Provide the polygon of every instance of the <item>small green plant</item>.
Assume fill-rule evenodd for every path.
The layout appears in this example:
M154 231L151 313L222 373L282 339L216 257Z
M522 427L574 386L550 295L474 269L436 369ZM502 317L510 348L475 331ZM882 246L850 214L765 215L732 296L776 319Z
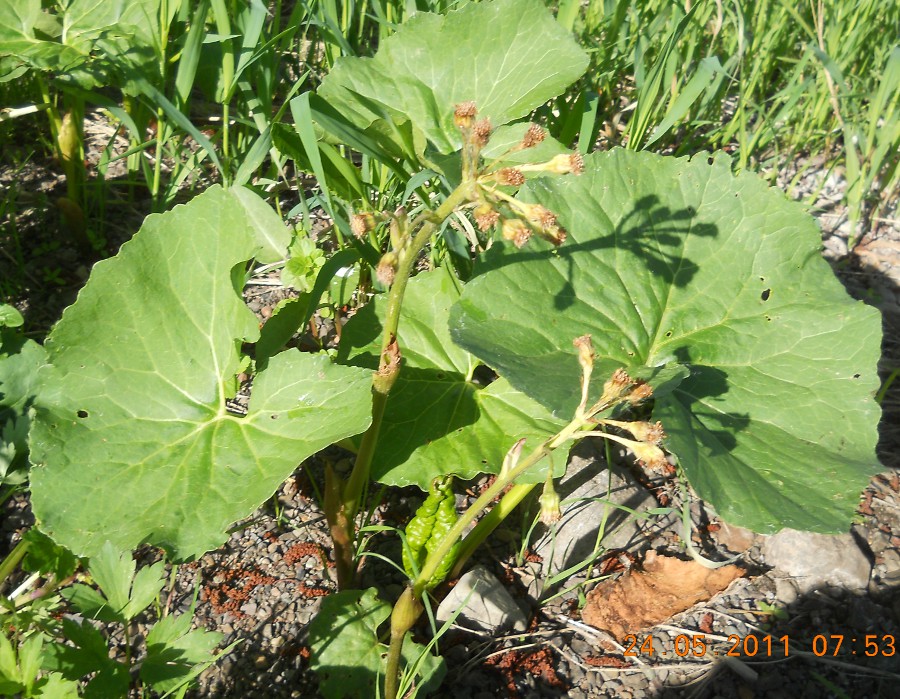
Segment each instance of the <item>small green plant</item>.
M333 540L340 592L310 632L326 697L367 692L384 678L384 697L397 697L402 672L424 693L441 665L409 646L409 634L444 575L456 575L481 542L539 485L542 522L551 523L560 515L554 480L564 474L566 452L577 439L596 437L625 446L651 469L668 465L667 453L702 497L729 521L766 533L785 526L831 533L846 528L861 490L875 469L880 324L877 312L849 298L818 253L818 229L801 211L751 174L733 175L731 159L721 154L676 159L622 149L584 155L569 150L528 117L581 76L589 61L567 31L535 0L468 4L444 17L420 12L384 41L374 57L339 60L318 91L293 100L294 126L277 130L319 169L345 146L390 169L405 185L401 207L374 212L369 202L337 224L351 246L322 265L314 286L262 328L240 298L250 259L274 265L287 255L291 235L278 216L248 188L214 186L185 205L151 218L115 258L97 264L87 285L50 334L38 378L30 436L33 508L42 530L83 557L149 544L161 547L176 561L193 559L224 542L229 526L262 504L302 460L332 443L350 441L358 453L346 480L327 467L323 504ZM431 494L405 534L408 585L392 608L387 651L382 644L388 607L373 591L356 591L359 516L371 481L388 486L416 485ZM336 358L283 348L292 333L307 321L338 266L373 256L376 278L385 291L347 322ZM448 266L414 275L430 244L451 220L465 221L486 247L466 282ZM465 512L455 512L451 477L470 478L483 472L498 476ZM238 373L254 376L249 406L237 412L230 401ZM486 386L474 377L481 364L500 375ZM331 680L344 671L355 673L351 690ZM353 162L330 163L353 176ZM244 345L256 344L251 363Z
M109 543L89 562L91 584L73 583L78 560L33 529L0 566L6 577L20 560L23 570L33 574L8 597L0 597L0 689L6 696L18 693L26 697L74 697L83 696L124 697L145 687L165 696L184 691L215 658L213 651L221 640L221 634L191 629L191 614L164 617L154 624L140 644L132 636L132 626L136 619L156 602L165 582L163 561L136 571L130 552L118 553ZM95 623L104 622L108 629L121 629L122 644L114 644ZM63 598L71 611L83 616L82 621L57 617ZM38 589L34 585L39 579L44 581Z

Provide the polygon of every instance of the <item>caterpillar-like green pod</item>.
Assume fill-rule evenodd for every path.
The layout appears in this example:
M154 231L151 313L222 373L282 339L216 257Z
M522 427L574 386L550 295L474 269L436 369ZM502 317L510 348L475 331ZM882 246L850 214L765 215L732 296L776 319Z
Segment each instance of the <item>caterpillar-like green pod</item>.
M428 495L406 527L407 546L401 551L404 570L410 577L414 577L417 570L421 570L429 551L428 546L434 536L438 535L438 541L449 530L456 518L455 501L451 486L452 478L437 479L432 483ZM448 527L445 523L451 513L453 518ZM438 526L438 532L434 531Z

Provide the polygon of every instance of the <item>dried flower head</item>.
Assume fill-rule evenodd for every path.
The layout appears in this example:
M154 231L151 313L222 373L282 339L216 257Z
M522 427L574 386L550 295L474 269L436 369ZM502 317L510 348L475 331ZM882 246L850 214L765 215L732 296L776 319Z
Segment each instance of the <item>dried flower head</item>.
M375 217L370 213L363 214L355 214L351 216L350 224L351 230L356 238L361 238L375 228Z
M548 172L556 174L582 174L584 167L584 161L582 156L577 153L559 154L546 162L521 165L520 168L523 172Z
M490 120L485 118L475 123L472 132L472 138L473 142L480 147L484 147L489 141L492 131Z
M513 186L521 186L525 181L525 177L519 169L510 167L506 168L503 168L493 173L495 181L500 185Z
M554 226L549 227L542 230L542 237L554 245L559 246L563 244L567 238L567 231L563 227L554 225Z
M550 228L556 226L557 222L557 217L553 212L539 204L535 205L529 205L527 204L522 206L525 209L526 215L529 221L542 228Z
M532 147L543 141L546 135L546 131L539 125L532 123L526 132L519 146L519 149L527 149Z
M609 380L605 382L603 395L606 400L611 400L621 395L626 390L632 386L634 382L624 369L619 368L615 371Z
M379 282L385 286L391 286L394 281L396 273L398 260L397 256L394 252L390 251L383 255L376 268L376 277Z
M654 445L659 445L665 437L663 427L660 422L652 423L640 421L628 423L627 428L635 438L642 442Z
M636 457L649 468L655 470L663 470L668 466L668 462L662 449L656 446L644 443L637 442L629 445Z
M492 208L489 204L485 203L475 208L474 215L477 226L483 232L487 231L495 226L498 221L500 216L498 212Z
M573 345L578 349L579 355L579 362L582 368L592 367L595 354L590 335L584 335L573 339Z
M477 110L475 101L466 101L456 105L454 113L454 122L457 127L461 129L467 129L472 127Z
M643 383L639 383L628 396L629 403L636 404L652 396L653 392L652 388L649 384Z
M519 219L504 219L502 225L502 235L504 239L512 241L517 248L523 247L528 241L532 234L531 228Z

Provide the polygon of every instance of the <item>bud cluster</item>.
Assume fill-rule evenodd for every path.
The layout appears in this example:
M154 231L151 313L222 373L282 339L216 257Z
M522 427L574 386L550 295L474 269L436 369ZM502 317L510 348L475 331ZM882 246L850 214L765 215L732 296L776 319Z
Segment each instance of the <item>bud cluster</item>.
M545 140L547 133L541 126L533 123L529 125L521 140L491 164L480 167L481 151L488 143L492 134L492 125L487 118L478 119L477 105L473 100L456 104L453 118L463 137L462 162L463 179L471 178L475 185L472 196L475 205L474 218L479 230L485 232L499 225L502 236L518 247L523 247L534 234L556 245L561 245L567 237L567 231L558 224L556 215L541 205L523 203L499 187L517 188L525 184L525 173L581 174L584 167L582 155L575 153L560 154L545 162L499 167L504 157L512 153L532 148Z

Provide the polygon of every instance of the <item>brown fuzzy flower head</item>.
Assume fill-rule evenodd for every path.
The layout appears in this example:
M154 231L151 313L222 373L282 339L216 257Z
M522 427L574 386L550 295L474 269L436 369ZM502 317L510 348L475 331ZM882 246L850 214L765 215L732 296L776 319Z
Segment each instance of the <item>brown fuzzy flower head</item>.
M579 175L583 173L584 169L584 161L583 156L579 153L574 153L569 156L570 160L570 165L572 174Z
M490 120L486 118L475 123L472 132L472 139L474 143L480 147L484 147L489 141L492 131Z
M499 219L499 213L488 204L484 203L475 208L474 215L477 226L484 233L495 226Z
M653 392L652 388L649 384L643 383L639 383L632 391L628 397L629 402L636 404L652 396Z
M525 178L521 171L515 168L503 168L494 173L494 177L496 182L501 185L512 186L520 186L525 183Z
M519 147L521 149L527 149L532 147L543 141L546 135L546 131L539 125L532 123L527 130Z
M477 113L476 103L473 101L466 101L456 105L454 113L454 123L459 128L471 128L474 122L474 118Z
M350 224L351 230L356 238L362 238L365 234L374 229L375 225L375 217L370 213L364 214L355 214L351 216Z
M637 440L654 445L659 445L665 437L663 427L660 422L652 423L640 421L628 423L628 429Z
M504 239L512 241L517 248L522 248L528 241L532 235L532 231L525 223L518 219L504 219L502 225L502 235Z
M557 217L553 212L541 205L524 205L526 209L526 215L529 221L542 228L551 228L557 225Z
M395 278L397 266L397 256L394 252L390 251L383 255L376 268L376 277L379 282L385 286L391 286Z

